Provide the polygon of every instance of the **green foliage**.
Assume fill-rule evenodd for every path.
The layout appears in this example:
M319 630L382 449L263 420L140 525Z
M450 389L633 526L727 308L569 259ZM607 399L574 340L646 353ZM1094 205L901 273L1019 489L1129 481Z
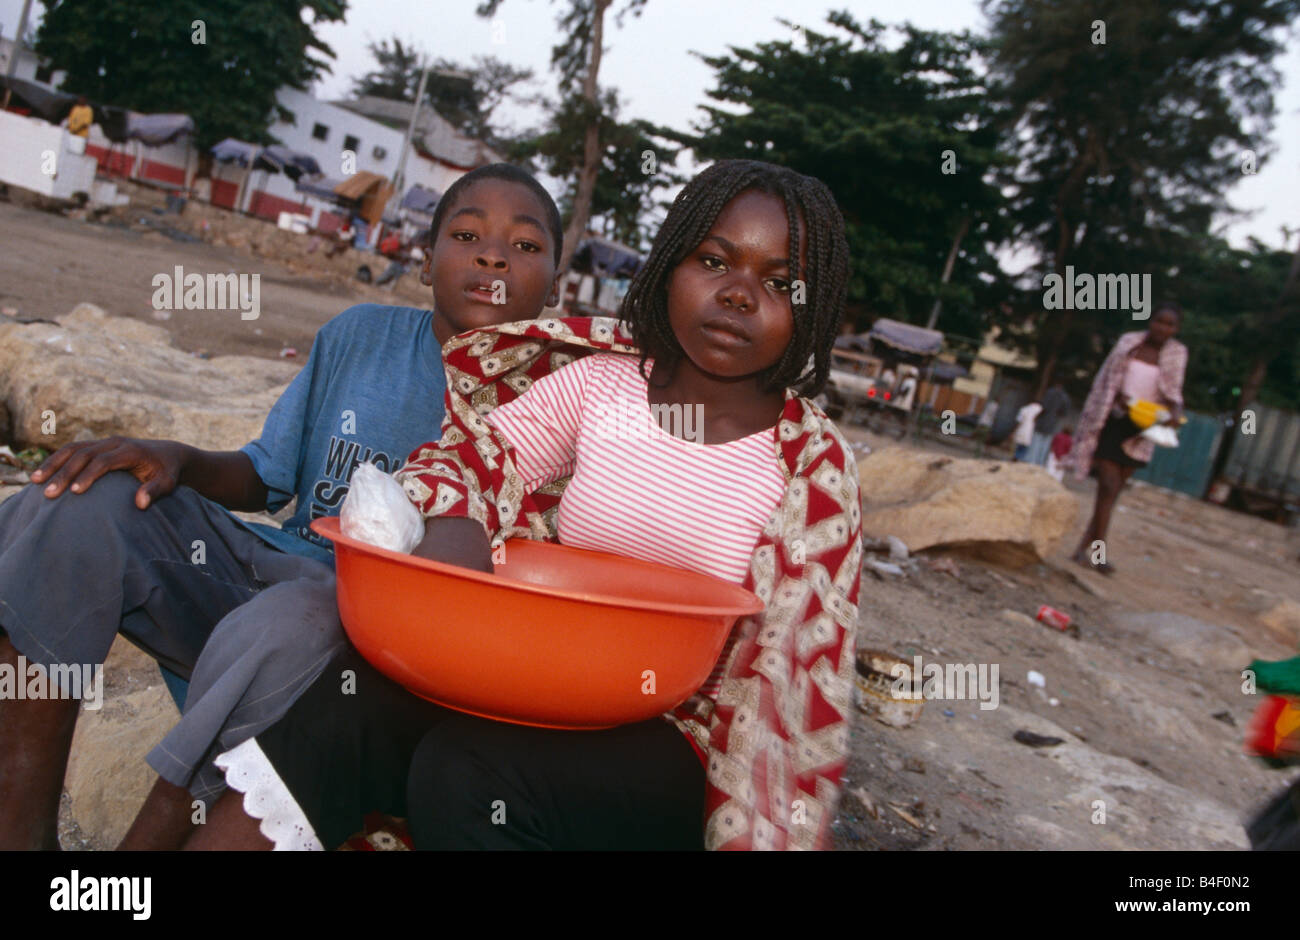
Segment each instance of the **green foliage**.
M47 0L35 51L68 72L61 89L86 96L93 101L145 112L183 112L195 118L198 146L204 150L227 136L260 143L273 142L267 130L276 116L289 121L293 117L276 103L275 94L283 85L303 89L328 70L333 51L315 36L312 24L343 20L347 0L171 0L161 5L151 0ZM194 42L196 20L202 20L205 43ZM311 13L314 23L304 23L304 13Z
M477 56L469 66L444 58L438 58L431 63L425 91L426 102L440 115L466 135L497 147L508 145L509 137L493 123L494 111L518 83L529 81L533 76L532 69L518 69L491 56ZM368 95L394 100L413 102L418 91L421 68L421 54L413 44L395 36L390 39L368 43L368 49L377 62L377 68L352 82L352 94L356 96Z
M614 91L604 94L599 109L593 109L579 94L571 94L558 105L547 105L548 116L543 127L517 140L508 152L513 159L539 163L548 175L569 181L559 203L567 224L572 215L577 173L583 162L583 137L588 123L594 120L599 126L600 162L590 213L590 228L639 250L647 250L654 235L651 218L659 189L684 183L685 179L672 171L682 148L671 146L663 131L643 121L621 122L618 118L620 108Z
M1252 151L1260 164L1267 158L1267 136L1274 112L1273 90L1281 81L1271 62L1282 49L1280 30L1300 12L1300 0L1244 0L1230 4L1211 0L984 0L992 28L991 93L1006 103L1004 146L1017 160L1004 176L1016 242L1036 250L1042 260L1035 279L1072 264L1078 272L1151 274L1156 298L1185 292L1186 260L1201 253L1213 216L1227 209L1226 193L1241 178L1244 151ZM1040 364L1095 364L1100 338L1133 326L1129 312L1069 310L1040 314L1037 346ZM1024 295L1022 312L1041 311L1041 290Z
M830 187L845 216L852 256L849 300L860 328L877 315L924 323L935 298L943 298L942 328L966 335L978 335L1009 288L992 252L1005 233L999 193L987 177L1003 158L997 151L996 113L986 93L977 67L984 41L971 35L930 32L907 26L897 28L899 42L891 44L888 27L874 21L863 27L844 12L828 16L834 34L805 29L806 44L789 41L764 42L751 49L731 47L728 55L700 57L717 72L709 97L723 106L707 106L695 134L680 137L703 159L747 158L771 161L820 178ZM949 285L940 285L944 262L965 219L970 223Z

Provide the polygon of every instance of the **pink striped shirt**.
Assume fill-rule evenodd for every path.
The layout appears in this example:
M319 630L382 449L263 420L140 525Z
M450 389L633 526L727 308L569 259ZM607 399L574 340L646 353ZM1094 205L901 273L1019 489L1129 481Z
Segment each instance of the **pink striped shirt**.
M586 356L536 381L524 395L491 411L487 418L515 448L515 463L528 492L572 473L558 512L557 531L562 544L623 555L704 573L738 584L744 582L759 535L775 511L786 485L770 428L724 444L704 445L673 435L674 428L698 439L702 434L700 407L650 410L647 385L635 356L600 353ZM732 637L701 691L715 700Z

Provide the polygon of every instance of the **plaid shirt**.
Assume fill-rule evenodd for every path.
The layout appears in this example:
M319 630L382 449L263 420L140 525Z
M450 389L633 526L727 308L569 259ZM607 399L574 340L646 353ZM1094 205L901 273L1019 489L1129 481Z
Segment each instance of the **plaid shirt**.
M1146 330L1124 332L1097 373L1079 419L1070 460L1076 478L1083 481L1088 475L1100 433L1122 388L1129 362L1146 335ZM1158 377L1159 403L1182 410L1183 400L1182 390L1189 351L1183 343L1171 338L1161 347L1158 357ZM1151 460L1155 445L1147 438L1136 436L1123 443L1122 448L1131 458L1145 462Z

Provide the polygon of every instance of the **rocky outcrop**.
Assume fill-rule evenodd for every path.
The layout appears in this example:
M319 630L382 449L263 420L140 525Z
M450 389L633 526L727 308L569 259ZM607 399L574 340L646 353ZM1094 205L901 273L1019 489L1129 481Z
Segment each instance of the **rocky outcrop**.
M938 547L959 548L989 560L1018 565L1046 558L1075 523L1078 499L1039 467L1020 463L945 457L903 448L891 448L870 454L858 462L863 506L863 534L876 537L897 536L913 551Z
M268 410L300 366L291 363L244 356L223 356L204 361L172 346L164 328L129 318L111 317L94 304L82 303L56 323L0 322L0 402L9 414L12 438L20 447L39 446L51 451L71 441L115 435L175 439L208 449L234 449L257 437Z

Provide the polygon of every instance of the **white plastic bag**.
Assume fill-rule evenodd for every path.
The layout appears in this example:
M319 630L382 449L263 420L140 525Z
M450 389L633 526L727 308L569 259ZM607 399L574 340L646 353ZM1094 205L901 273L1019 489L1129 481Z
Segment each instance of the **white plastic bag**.
M340 509L340 524L343 535L389 550L409 554L422 540L424 533L424 520L395 478L385 473L371 463L361 463L353 473L349 490Z
M1175 448L1179 446L1177 435L1174 429L1166 425L1156 424L1144 431L1141 436L1153 441L1158 446L1169 448Z

